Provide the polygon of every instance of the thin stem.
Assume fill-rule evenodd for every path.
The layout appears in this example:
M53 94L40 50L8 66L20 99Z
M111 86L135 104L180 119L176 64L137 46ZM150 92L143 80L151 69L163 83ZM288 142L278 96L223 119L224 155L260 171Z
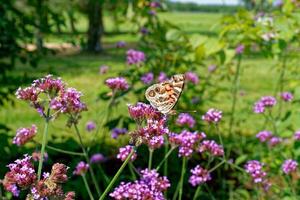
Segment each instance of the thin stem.
M179 194L179 198L177 199L181 200L182 199L183 189L183 185L184 177L186 169L187 160L186 159L188 158L184 157L182 161L181 177L180 179Z
M84 154L82 153L70 151L65 150L54 147L47 145L46 144L46 148L54 151L66 154L78 156L84 156Z
M278 81L278 85L276 89L275 90L274 95L277 96L277 90L279 90L279 95L281 95L283 91L284 87L284 80L286 68L287 65L286 64L287 59L285 55L283 55L282 61L282 65L281 70ZM282 101L279 101L278 110L278 115L276 117L277 120L280 119L281 114L282 110Z
M91 192L90 188L86 179L86 177L84 173L82 176L86 189L91 200L94 200L94 198Z
M128 164L131 175L133 180L136 180L137 178L136 173L135 175L135 170L133 169L135 169L132 163L130 161Z
M82 149L83 153L87 163L88 163L90 167L89 166L89 171L91 175L92 179L94 185L98 195L100 196L100 189L98 185L96 180L94 171L93 170L92 166L90 162L90 160L86 150L85 150L81 136L79 130L77 126L77 124L74 124L75 131L79 139L80 145Z
M224 159L223 161L219 163L211 169L210 169L208 173L211 173L215 170L226 162Z
M101 200L105 199L106 196L118 178L130 160L132 155L133 155L135 151L134 147L131 152L121 166L109 184L106 188L102 195L100 196L99 200Z
M199 184L194 195L193 200L196 200L199 195L199 194L201 187Z
M224 148L224 146L221 134L219 130L219 128L218 124L215 124L216 131L218 135L219 139L220 142L223 148ZM225 149L223 155L223 160L226 160L225 153Z
M49 120L50 122L49 116L50 110L48 109L46 118L45 123L43 135L42 141L41 154L39 161L38 170L38 180L40 180L41 176L43 163L45 150L46 145L47 141L48 130Z
M239 85L239 81L240 69L242 57L240 54L238 57L238 60L236 68L236 72L235 74L233 83L232 88L232 99L231 115L229 129L229 134L232 134L232 129L234 124L235 114L237 98L237 96Z
M148 165L148 169L151 170L153 157L153 152L154 150L150 148L149 149L149 156Z
M176 147L172 147L165 155L163 159L156 168L157 172L159 170L162 165L162 164L166 162L167 164L166 160L167 161L168 158Z
M105 173L101 165L102 164L98 164L98 167L100 172L104 179L105 185L105 186L108 185L110 180L109 179Z

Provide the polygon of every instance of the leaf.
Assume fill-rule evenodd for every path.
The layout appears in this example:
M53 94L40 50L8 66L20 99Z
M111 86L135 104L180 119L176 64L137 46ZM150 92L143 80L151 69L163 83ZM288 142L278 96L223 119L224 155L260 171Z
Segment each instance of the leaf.
M225 57L226 55L224 64L226 64L230 63L233 59L235 55L235 50L227 49L225 51Z
M200 62L205 58L205 54L206 50L204 44L202 44L198 46L195 51L195 57L196 61Z
M238 157L235 161L236 166L237 165L241 165L240 164L246 161L248 156L246 155L242 155Z
M180 39L181 37L181 32L175 29L173 29L169 30L166 34L166 40L169 41L175 41Z

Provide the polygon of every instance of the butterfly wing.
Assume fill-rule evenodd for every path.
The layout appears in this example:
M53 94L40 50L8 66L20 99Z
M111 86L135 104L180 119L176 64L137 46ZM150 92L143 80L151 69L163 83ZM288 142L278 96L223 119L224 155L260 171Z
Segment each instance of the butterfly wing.
M157 109L162 113L165 114L169 113L176 104L182 92L184 85L185 76L181 74L178 75L174 75L171 79L166 81L159 84L155 84L149 87L146 91L145 95L150 104Z

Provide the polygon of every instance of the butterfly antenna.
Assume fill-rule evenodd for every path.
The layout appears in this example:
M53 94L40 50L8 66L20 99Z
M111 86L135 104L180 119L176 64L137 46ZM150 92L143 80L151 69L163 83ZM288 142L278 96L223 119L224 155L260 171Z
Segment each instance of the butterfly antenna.
M187 110L189 111L183 110L175 110L179 112L193 113L198 113L198 111L196 110Z

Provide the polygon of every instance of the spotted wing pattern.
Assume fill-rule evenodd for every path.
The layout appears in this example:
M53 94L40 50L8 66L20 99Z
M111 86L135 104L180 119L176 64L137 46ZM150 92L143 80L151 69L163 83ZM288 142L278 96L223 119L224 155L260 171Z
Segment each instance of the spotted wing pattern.
M147 89L145 94L146 98L154 108L155 108L162 113L165 114L169 113L176 104L182 92L184 85L185 78L183 74L179 74L171 77L171 79L158 84L155 84L151 86Z

